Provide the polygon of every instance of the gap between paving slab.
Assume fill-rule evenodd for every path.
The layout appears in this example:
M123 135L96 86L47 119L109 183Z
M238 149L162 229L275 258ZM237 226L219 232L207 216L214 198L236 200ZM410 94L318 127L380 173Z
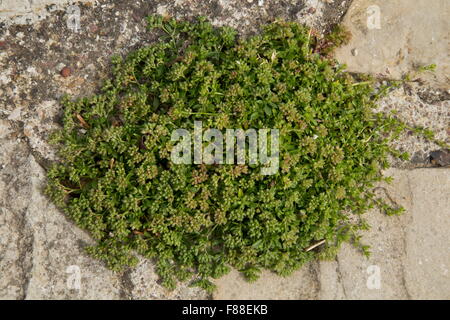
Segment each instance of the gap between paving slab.
M368 261L350 246L344 246L335 261L313 263L296 272L291 278L280 278L268 272L255 284L249 285L235 272L218 281L219 288L214 298L322 299L441 298L450 299L449 267L449 206L449 169L422 169L413 171L399 170L390 171L397 179L388 189L391 197L406 207L408 211L401 217L387 217L377 212L371 212L367 216L373 227L365 236L366 242L372 245L373 255ZM14 121L0 120L0 138L8 136L0 155L0 165L5 164L4 180L0 179L0 251L6 254L0 260L0 297L17 299L28 298L61 298L68 299L123 298L195 299L208 297L203 293L183 286L171 294L159 285L151 262L142 261L136 269L122 275L115 275L100 263L83 255L80 242L90 243L89 237L70 222L42 196L41 189L45 175L30 153L26 143L16 141L12 136L17 134L11 125ZM41 139L38 130L48 130L43 121L35 119L39 111L47 114L58 111L54 92L42 96L50 102L40 103L35 99L21 100L22 95L14 94L14 104L23 110L17 114L13 112L8 116L24 122L25 126L24 134L30 136L30 146L40 151ZM394 47L384 40L392 36L385 30L374 30L383 36L369 38L377 43L361 39L356 57L351 53L352 45L343 49L342 60L357 71L362 71L355 62L357 57L363 67L377 61L370 53L383 50L386 60ZM403 110L412 109L412 120L423 118L436 126L436 122L428 113L443 115L441 119L449 118L445 111L448 101L444 101L431 110L432 104L422 104L419 98L413 100L404 92L400 92L396 99L403 102L398 107ZM355 0L353 5L379 4L383 16L394 17L404 13L399 19L391 19L389 23L396 23L414 15L404 8L405 1L400 1L396 9L380 1ZM59 3L62 9L68 1L33 1L36 6L30 11L25 7L20 16L17 9L11 21L18 22L28 17L39 18L36 12L45 12L45 3ZM79 265L82 273L82 291L67 291L67 264ZM429 60L429 47L423 47L426 60L416 59L422 52L416 44L416 51L405 57L398 66L398 74L409 69L414 62L436 62L440 68L439 61ZM406 21L410 34L423 33L417 40L420 44L430 27L441 29L445 24L439 19L436 26L427 25L425 29ZM380 277L380 288L369 289L366 284L370 275L367 268L372 266L379 267ZM126 47L135 33L128 25L127 33L122 33L118 43L108 42L108 48ZM241 10L234 10L230 21L224 20L219 23L242 23L254 13L248 9L244 17ZM29 64L23 74L26 79L34 79L27 73L38 61L26 60ZM442 57L448 50L435 43L436 58ZM2 5L8 2L18 8L29 1L3 0ZM52 27L55 36L67 32L56 23ZM376 64L369 72L378 73L386 71ZM444 3L440 0L429 7L444 13L448 8L441 11L436 3ZM63 43L76 43L69 33ZM419 1L414 10L424 9L424 1ZM27 94L31 87L22 85L18 88ZM85 93L87 85L81 84L75 87ZM83 63L88 61L97 67L100 63L82 58ZM93 34L85 33L82 38L95 38ZM5 20L6 13L0 11L0 21ZM23 43L29 43L29 35L25 33ZM92 41L92 46L99 49L99 42ZM403 48L405 37L397 43ZM352 41L356 41L360 35L356 32ZM363 10L362 18L367 19L367 12ZM363 42L367 49L367 54L361 48ZM88 71L84 69L78 73L85 75ZM171 6L158 6L171 10ZM43 83L37 77L35 83ZM30 108L36 103L37 110ZM416 113L419 109L427 113ZM372 273L379 269L370 268ZM70 90L63 84L63 90ZM445 128L439 128L445 135ZM64 53L69 49L60 49Z
M75 1L71 0L32 0L34 1L26 0L0 0L0 22L5 23L5 25L18 24L30 24L43 19L49 15L52 11L66 9L70 4L85 3L93 3L97 1L93 0L79 0Z

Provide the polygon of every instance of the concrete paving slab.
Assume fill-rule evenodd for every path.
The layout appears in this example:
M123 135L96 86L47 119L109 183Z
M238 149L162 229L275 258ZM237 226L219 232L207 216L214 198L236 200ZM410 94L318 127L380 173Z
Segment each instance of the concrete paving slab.
M217 281L218 289L214 299L406 299L450 299L450 231L450 169L424 169L408 170L390 169L385 173L395 179L391 185L381 184L377 192L387 200L406 208L404 215L389 217L376 210L367 213L366 218L372 228L363 234L363 242L371 246L371 256L366 258L352 246L347 244L342 247L334 261L325 261L308 265L289 277L285 278L266 273L254 284L247 283L239 273L235 271Z
M425 65L436 64L437 68L435 73L420 76L428 79L438 86L447 90L449 89L450 62L448 58L448 47L450 26L449 21L450 3L445 0L436 0L432 1L424 0L411 1L407 0L386 1L380 0L355 0L344 18L343 23L353 35L349 44L337 50L336 56L339 61L347 64L350 71L376 74L382 74L388 77L399 79L403 75Z

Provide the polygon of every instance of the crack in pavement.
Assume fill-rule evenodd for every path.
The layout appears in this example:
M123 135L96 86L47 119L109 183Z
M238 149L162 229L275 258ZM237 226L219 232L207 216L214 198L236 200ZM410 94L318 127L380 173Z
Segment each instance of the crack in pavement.
M345 286L341 269L340 261L337 253L335 259L335 260L337 264L336 267L337 278L338 282L341 286L344 297L345 300L349 299L347 294ZM337 296L337 291L336 294Z
M129 268L123 272L120 276L119 278L120 282L120 292L119 290L120 299L125 300L132 300L133 298L133 291L135 286L131 278L131 275L133 271L131 268Z

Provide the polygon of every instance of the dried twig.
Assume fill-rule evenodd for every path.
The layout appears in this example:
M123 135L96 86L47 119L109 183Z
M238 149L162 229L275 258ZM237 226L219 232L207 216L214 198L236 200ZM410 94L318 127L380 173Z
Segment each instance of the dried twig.
M323 240L322 240L310 246L305 249L306 252L310 251L319 246L325 243L325 239Z

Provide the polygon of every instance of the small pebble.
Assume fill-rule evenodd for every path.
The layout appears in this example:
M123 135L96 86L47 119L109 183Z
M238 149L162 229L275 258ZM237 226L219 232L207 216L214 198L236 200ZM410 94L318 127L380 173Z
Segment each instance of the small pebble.
M63 68L60 73L61 75L61 76L65 77L65 78L70 76L71 74L71 70L70 68L66 66L66 67Z
M89 31L92 33L97 33L99 29L97 25L93 24L92 23L89 27Z
M351 51L351 53L353 56L357 56L358 54L358 50L355 48L354 47Z
M446 149L443 150L431 151L429 158L432 165L438 166L445 167L450 165L450 150Z

